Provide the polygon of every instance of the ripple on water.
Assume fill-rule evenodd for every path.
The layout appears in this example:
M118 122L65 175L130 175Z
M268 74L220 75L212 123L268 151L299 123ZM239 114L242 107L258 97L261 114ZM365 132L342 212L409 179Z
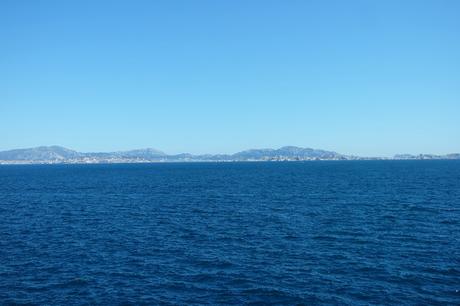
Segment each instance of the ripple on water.
M357 305L380 304L460 304L460 222L460 163L456 161L364 162L190 164L116 165L86 165L7 167L0 166L0 298L0 304L146 304L184 305L191 304L348 304Z

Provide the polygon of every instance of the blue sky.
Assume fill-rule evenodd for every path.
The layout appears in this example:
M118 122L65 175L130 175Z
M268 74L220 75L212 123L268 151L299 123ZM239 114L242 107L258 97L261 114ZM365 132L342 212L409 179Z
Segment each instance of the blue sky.
M170 153L232 153L243 149L292 145L328 149L348 154L389 156L398 153L439 153L460 152L460 1L327 1L7 1L0 1L0 150L56 144L83 151L106 151L147 147L154 147Z

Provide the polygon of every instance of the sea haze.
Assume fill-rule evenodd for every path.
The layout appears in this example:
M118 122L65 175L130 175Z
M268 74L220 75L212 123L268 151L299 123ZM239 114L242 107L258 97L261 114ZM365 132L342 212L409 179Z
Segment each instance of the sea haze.
M460 300L460 160L441 161L333 161L278 163L202 163L0 166L0 299L3 304L80 304L159 303L184 305L201 303L216 304L267 303L294 304L458 304Z

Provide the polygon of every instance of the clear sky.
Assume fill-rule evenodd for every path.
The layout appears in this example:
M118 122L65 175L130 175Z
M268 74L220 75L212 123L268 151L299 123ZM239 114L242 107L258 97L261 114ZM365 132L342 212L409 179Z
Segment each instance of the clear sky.
M0 150L43 145L61 145L81 151L106 151L152 147L171 153L232 153L243 149L292 145L326 149L348 154L389 156L398 153L439 153L460 152L460 1L429 0L335 1L267 1L213 1L41 1L3 0L0 4Z

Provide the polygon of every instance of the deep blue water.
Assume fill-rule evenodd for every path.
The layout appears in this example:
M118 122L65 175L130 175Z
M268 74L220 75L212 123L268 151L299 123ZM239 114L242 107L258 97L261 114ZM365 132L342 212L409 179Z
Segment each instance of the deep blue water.
M341 162L128 164L124 165L78 165L0 166L0 304L21 303L44 304L242 304L246 303L307 304L460 304L460 161L349 161Z

